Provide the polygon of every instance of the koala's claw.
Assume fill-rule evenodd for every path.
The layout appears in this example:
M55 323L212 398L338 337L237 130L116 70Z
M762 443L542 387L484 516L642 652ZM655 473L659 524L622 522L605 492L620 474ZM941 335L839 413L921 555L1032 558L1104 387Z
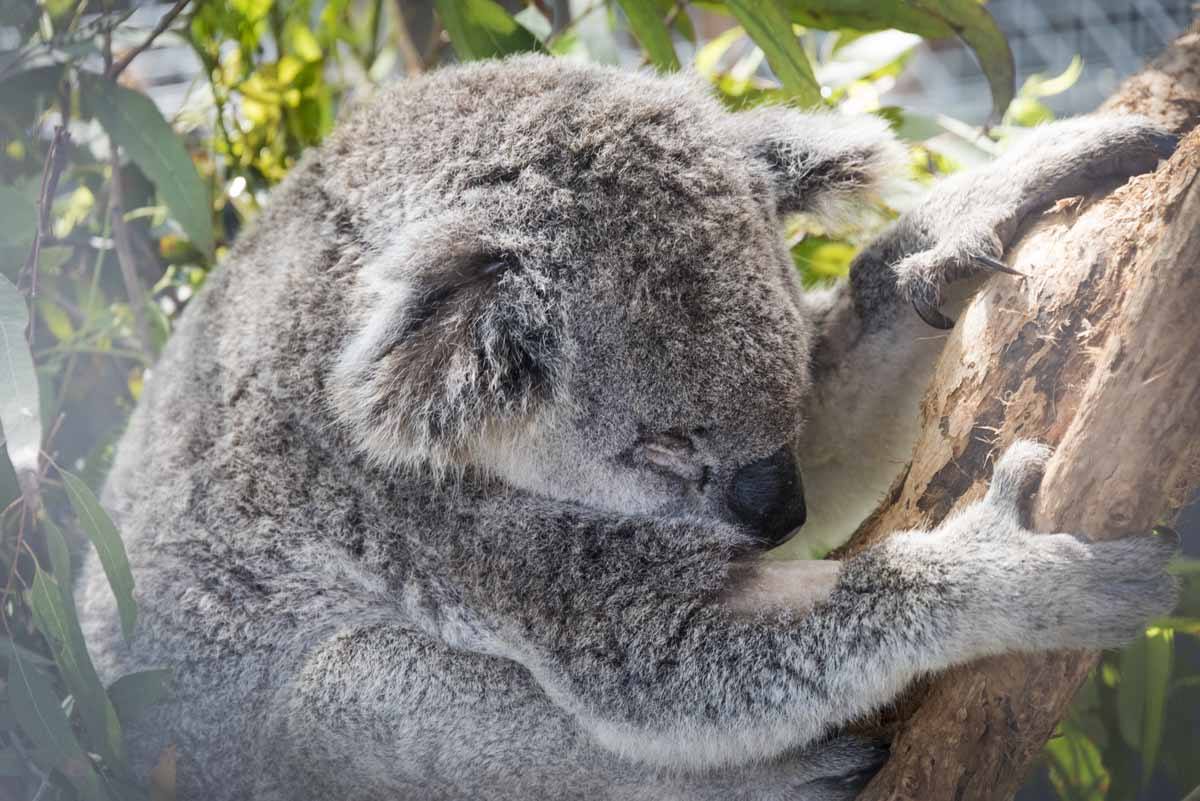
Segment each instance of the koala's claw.
M993 271L1024 278L1029 276L1028 275L1009 266L1000 260L984 254L974 254L971 258L986 269Z
M918 315L925 323L938 330L951 330L954 326L956 321L941 312L935 305L921 298L912 298L912 305Z

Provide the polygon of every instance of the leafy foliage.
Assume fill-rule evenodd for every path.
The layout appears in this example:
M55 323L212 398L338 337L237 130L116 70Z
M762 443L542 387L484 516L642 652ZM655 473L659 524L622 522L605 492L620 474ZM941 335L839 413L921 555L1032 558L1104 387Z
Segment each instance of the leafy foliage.
M443 64L530 51L609 62L639 60L664 72L693 67L731 108L783 102L881 115L911 144L917 182L993 157L1020 128L1052 117L1040 98L1068 88L1082 65L1054 78L1034 76L1016 93L1011 52L985 7L974 0L595 0L569 19L541 0L177 0L156 27L135 26L128 0L19 0L1 3L0 104L0 419L8 458L0 462L0 797L91 801L173 797L174 754L165 752L147 790L126 764L121 730L171 691L169 665L121 677L105 687L84 641L72 591L72 557L92 548L110 582L126 637L136 634L135 580L118 533L94 494L108 468L117 436L174 321L274 185L284 178L305 149L323 141L342 107L398 73L416 74ZM1200 783L1178 710L1199 700L1200 684L1181 659L1200 629L1200 569L1188 564L1189 594L1179 617L1163 620L1126 652L1107 655L1045 754L1050 779L1063 799L1131 798L1152 782L1170 781L1179 789ZM996 126L986 133L948 117L930 117L883 105L881 99L922 40L956 37L972 50L991 87ZM878 199L876 221L854 230L824 231L801 219L788 232L796 265L810 286L845 274L857 247L916 195L911 190ZM166 115L137 77L144 51L164 45L195 56L200 71L181 108ZM698 36L700 18L715 35Z

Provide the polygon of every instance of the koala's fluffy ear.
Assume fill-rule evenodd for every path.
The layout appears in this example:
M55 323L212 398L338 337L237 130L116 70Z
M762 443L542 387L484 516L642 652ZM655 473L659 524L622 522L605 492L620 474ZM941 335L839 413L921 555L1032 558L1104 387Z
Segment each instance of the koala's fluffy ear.
M847 116L828 112L803 112L783 107L766 107L732 116L735 136L751 157L761 160L769 170L778 212L782 215L806 213L835 223L886 185L904 175L907 162L906 150L898 143L884 120L870 115Z
M444 471L467 466L484 443L518 435L563 384L562 313L549 280L521 260L520 254L459 220L437 220L404 227L394 245L374 255L361 269L354 329L335 364L331 392L337 415L370 458L389 467L420 464Z

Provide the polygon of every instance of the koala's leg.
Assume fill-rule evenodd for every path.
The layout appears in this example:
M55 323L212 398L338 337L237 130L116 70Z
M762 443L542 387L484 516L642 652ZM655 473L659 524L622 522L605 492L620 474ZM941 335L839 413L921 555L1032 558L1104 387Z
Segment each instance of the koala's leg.
M807 297L823 328L814 359L815 397L800 450L809 504L807 539L827 545L840 543L875 504L910 455L917 428L917 405L945 339L942 330L953 324L938 307L953 300L946 291L954 280L1007 269L1000 261L1025 220L1058 199L1078 195L1149 170L1172 152L1177 138L1141 118L1125 116L1089 116L1057 122L1034 130L996 161L942 181L922 204L904 215L854 260L848 283Z
M466 619L445 606L447 602L469 609L479 631L472 641L524 666L554 703L570 713L601 745L633 762L695 770L755 763L818 742L836 728L891 701L913 677L981 656L1009 651L1109 646L1135 636L1147 619L1171 608L1175 585L1164 569L1175 545L1148 538L1090 544L1066 535L1035 535L1022 527L1017 510L1018 489L1046 458L1039 446L1021 445L1001 459L988 497L934 531L901 533L844 562L828 594L804 611L730 608L729 569L722 568L721 533L692 520L603 519L582 511L517 504L502 517L493 511L482 517L477 531L463 534L445 572L428 578L429 621Z

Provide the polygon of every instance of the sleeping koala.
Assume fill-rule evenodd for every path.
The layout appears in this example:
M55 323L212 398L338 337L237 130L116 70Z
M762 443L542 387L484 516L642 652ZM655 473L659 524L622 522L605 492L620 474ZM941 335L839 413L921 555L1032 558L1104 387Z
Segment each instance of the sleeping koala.
M842 216L905 162L883 121L770 108L730 115L698 83L532 56L443 70L382 92L296 167L255 226L188 308L138 406L105 492L136 573L139 626L126 643L98 562L88 563L82 591L87 636L106 674L173 665L174 695L130 726L130 753L145 771L170 742L178 746L180 799L287 801L435 799L849 799L881 760L881 748L838 733L842 725L889 702L913 677L993 653L1117 645L1171 605L1175 586L1163 570L1172 546L1147 538L1097 543L1025 531L1016 510L1021 488L1046 458L1042 448L1022 442L998 460L988 497L935 530L903 532L844 562L759 560L805 523L827 542L847 533L910 453L920 395L940 345L928 326L949 324L938 305L950 281L994 268L1023 220L1056 199L1152 169L1175 141L1141 118L1084 118L1046 126L993 164L946 181L855 259L850 280L830 291L803 293L781 234L788 215Z

